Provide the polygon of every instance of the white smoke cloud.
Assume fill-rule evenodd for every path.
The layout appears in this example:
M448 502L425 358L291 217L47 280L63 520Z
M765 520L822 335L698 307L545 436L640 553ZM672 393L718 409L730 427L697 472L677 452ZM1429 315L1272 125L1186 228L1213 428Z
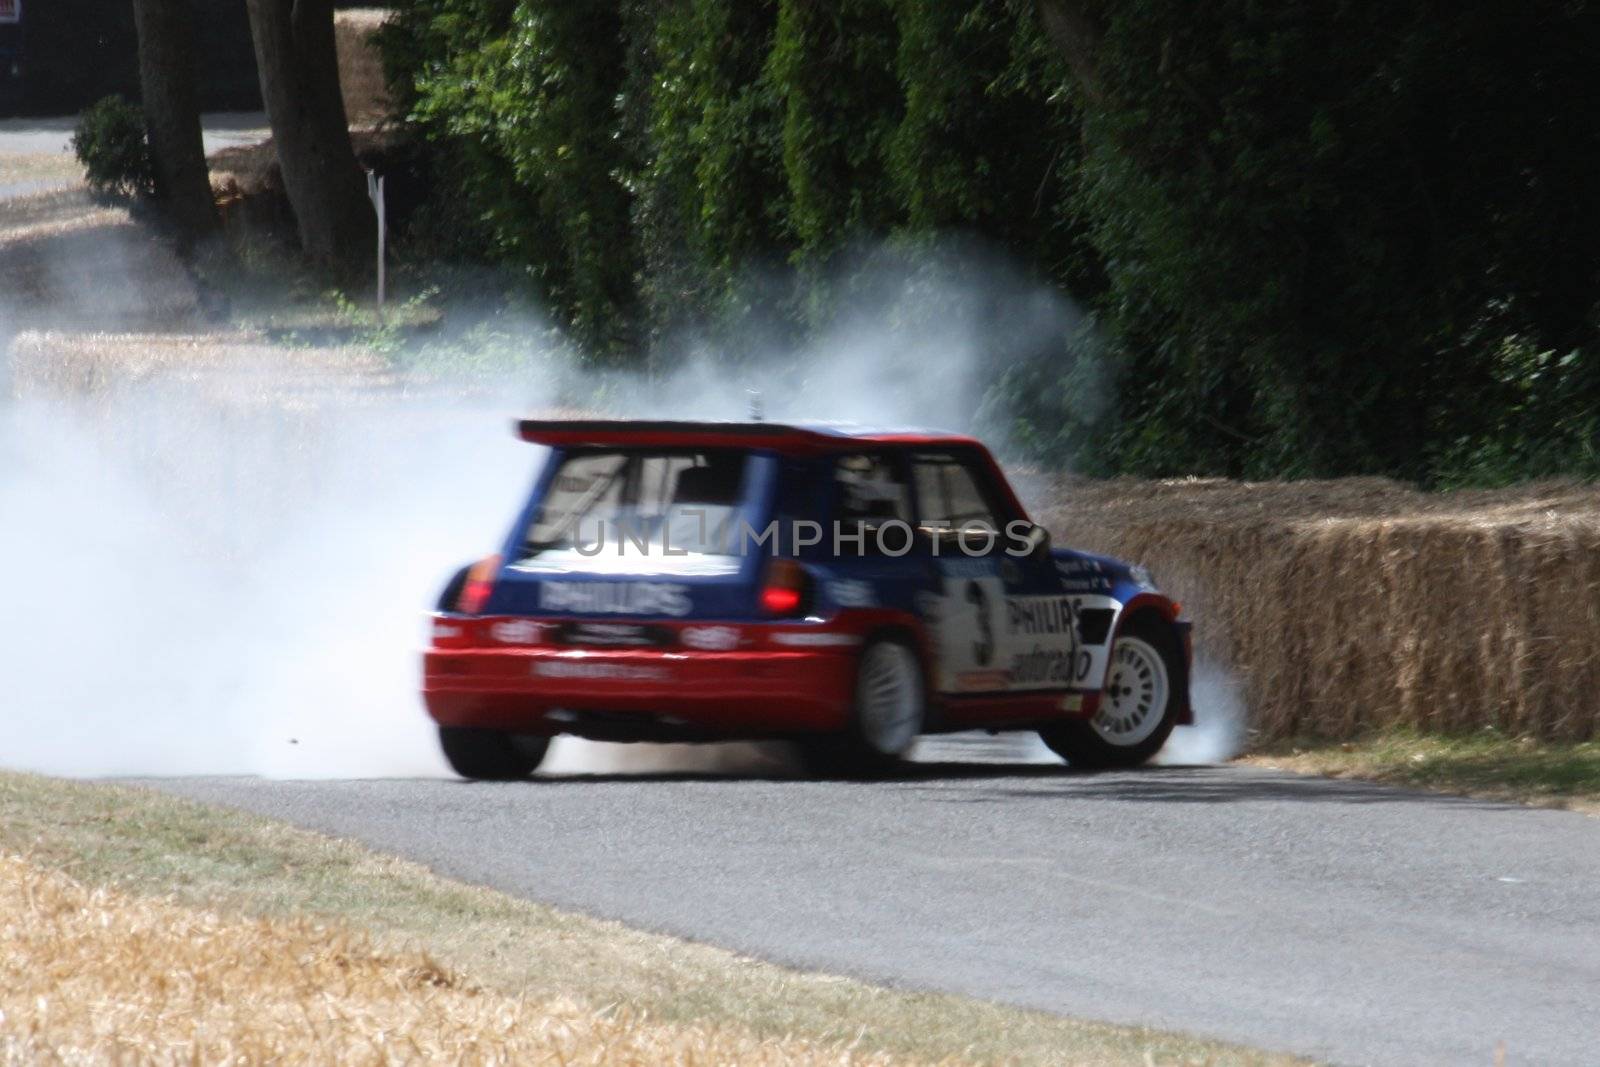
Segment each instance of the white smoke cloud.
M1214 663L1199 659L1195 664L1191 681L1191 701L1195 711L1194 725L1176 727L1154 762L1170 766L1191 766L1226 762L1243 750L1246 739L1247 715L1240 682L1229 671Z
M89 398L29 396L0 402L0 584L11 606L0 632L0 766L68 775L256 774L294 777L445 774L417 689L425 614L454 567L494 550L526 493L540 456L510 434L511 417L557 402L602 403L616 414L743 419L752 389L761 390L768 417L967 429L995 359L1049 345L1079 320L1060 296L1008 274L976 282L971 271L958 278L924 273L876 280L872 295L802 352L715 353L704 346L670 375L612 376L599 383L544 340L530 341L516 370L464 393L420 376L372 390L341 392L307 385L308 372L257 360L209 373L197 385L183 368ZM562 740L550 757L556 771L782 769L785 761L769 747L597 746ZM501 336L550 339L550 331L532 317L501 326Z
M535 454L506 433L505 420L477 410L420 409L405 403L344 407L309 418L279 414L223 420L172 395L138 393L101 406L93 423L72 404L25 402L0 411L0 572L13 605L0 649L7 712L0 718L0 760L5 766L64 774L253 773L302 776L442 773L415 694L422 614L453 567L496 544L531 477ZM130 435L160 426L163 448L129 456Z

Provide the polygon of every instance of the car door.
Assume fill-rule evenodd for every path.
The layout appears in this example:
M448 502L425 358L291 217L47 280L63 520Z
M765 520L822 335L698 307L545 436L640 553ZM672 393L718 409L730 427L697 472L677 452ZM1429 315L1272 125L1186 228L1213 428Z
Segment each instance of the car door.
M923 547L916 537L909 476L901 455L890 448L841 454L830 461L828 527L825 536L822 592L826 601L836 608L886 608L905 610L914 606L921 585Z
M1062 594L1059 576L1047 552L1027 552L1013 524L1022 519L1008 503L1008 495L995 485L993 471L978 455L959 448L916 450L910 457L918 527L933 556L932 616L939 657L936 685L940 692L952 696L1062 690L1073 687L1080 659L1072 605Z

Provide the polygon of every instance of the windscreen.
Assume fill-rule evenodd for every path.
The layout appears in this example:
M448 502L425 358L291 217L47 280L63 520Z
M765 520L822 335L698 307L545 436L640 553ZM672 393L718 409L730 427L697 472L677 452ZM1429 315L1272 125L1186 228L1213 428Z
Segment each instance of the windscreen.
M627 556L631 558L692 555L731 556L738 551L737 525L750 476L751 454L737 450L628 450L571 451L562 457L535 518L524 535L524 558Z

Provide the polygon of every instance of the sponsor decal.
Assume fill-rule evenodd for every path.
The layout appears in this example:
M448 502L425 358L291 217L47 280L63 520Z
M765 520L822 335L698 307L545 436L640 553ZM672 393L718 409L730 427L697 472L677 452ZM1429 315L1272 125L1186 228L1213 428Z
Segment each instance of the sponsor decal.
M739 630L729 626L690 626L682 629L679 634L680 642L687 647L705 651L720 651L733 649L739 645L741 638Z
M489 629L490 635L493 639L503 644L522 645L537 643L540 639L542 631L540 624L531 620L517 619L494 623Z
M547 582L540 585L540 606L543 610L598 614L632 614L681 616L690 613L692 604L687 587L680 584L651 582Z
M858 635L824 632L779 632L771 635L771 641L776 644L803 647L829 647L850 646L859 644L861 639Z
M1063 580L1063 587L1065 591L1072 593L1096 593L1101 594L1109 592L1112 588L1112 580L1107 577L1101 576L1087 579Z
M1104 592L1111 589L1112 581L1103 564L1092 560L1057 560L1056 565L1058 574L1068 592Z
M948 578L964 578L971 579L991 577L998 574L998 563L991 558L956 558L942 558L938 564L940 572Z
M1078 623L1082 597L1050 595L1008 598L1006 604L1008 645L1013 651L1010 669L1013 688L1048 688L1080 683L1088 678L1094 667L1094 655L1082 649Z
M562 635L566 643L614 646L647 646L654 643L650 634L643 626L625 624L585 623L567 627Z
M868 608L876 605L876 597L872 585L866 581L846 579L825 582L826 594L836 603L843 607L852 608Z
M1083 700L1082 694L1076 693L1071 693L1063 696L1060 702L1060 710L1067 712L1078 712L1082 710Z
M1104 673L1106 646L1091 646L1083 640L1084 611L1092 613L1095 622L1108 624L1116 602L1108 597L1078 594L1008 595L998 577L947 580L936 623L941 689L948 692L1011 691L1094 688Z
M432 629L432 637L436 640L454 639L463 636L463 631L461 627L445 623L435 623Z
M1076 605L1071 598L1064 596L1007 598L1008 633L1030 635L1058 635L1075 633Z
M666 667L632 664L622 664L560 659L540 661L534 664L533 672L539 676L557 679L605 680L624 681L665 681L670 679L671 673Z
M960 692L983 692L1003 690L1009 687L1010 678L1008 672L1001 670L961 671L954 676L954 690Z
M1080 681L1088 675L1092 659L1087 652L1079 652L1076 648L1048 647L1036 644L1028 650L1019 652L1013 657L1009 673L1013 687L1058 687Z

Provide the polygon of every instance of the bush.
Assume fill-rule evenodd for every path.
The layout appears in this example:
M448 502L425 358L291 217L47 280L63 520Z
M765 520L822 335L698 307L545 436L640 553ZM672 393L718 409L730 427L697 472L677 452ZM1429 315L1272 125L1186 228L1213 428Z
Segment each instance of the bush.
M154 185L153 170L143 112L118 96L107 96L86 109L79 118L72 139L72 145L77 159L85 166L88 187L97 195L124 198L151 195Z

